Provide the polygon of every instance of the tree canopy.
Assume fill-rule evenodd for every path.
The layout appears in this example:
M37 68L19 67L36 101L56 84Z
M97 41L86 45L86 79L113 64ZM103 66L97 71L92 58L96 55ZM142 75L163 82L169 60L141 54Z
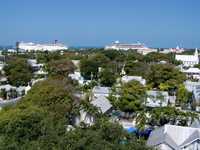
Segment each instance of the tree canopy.
M28 65L27 60L27 59L15 57L11 57L9 58L8 58L6 62L7 64L4 68L5 73L8 78L8 80L11 85L18 86L23 86L27 85L29 81L30 81L33 75L32 72L31 66Z
M180 83L181 85L186 78L185 74L184 74L177 69L173 66L168 64L153 64L155 65L151 65L150 71L147 76L147 82L153 87L151 88L155 88L163 90L170 90L177 89Z
M123 85L122 86L120 89L116 89L120 91L119 93L114 93L114 95L119 94L119 97L114 97L116 96L111 95L110 99L113 104L116 108L118 108L123 111L131 112L138 111L143 109L143 104L145 100L146 95L145 91L145 87L142 85L137 81L131 81Z
M146 79L147 73L148 73L150 68L149 69L149 64L147 64L143 62L128 61L125 66L125 68L124 68L127 75L140 76L145 77Z
M62 60L56 60L48 62L46 66L46 70L47 70L50 76L61 76L66 77L69 73L73 73L75 69L75 67L73 63L69 60L65 59L60 59Z
M102 117L97 118L95 124L89 127L74 127L74 129L69 131L67 130L67 126L71 124L75 109L79 109L79 100L73 96L74 91L70 83L66 80L62 79L63 80L52 78L45 81L40 82L34 85L30 92L15 106L3 109L0 113L0 149L6 150L13 149L41 149L45 150L66 149L76 150L78 149L87 150L98 149L96 150L109 149L113 149L124 150L128 148L132 149L141 150L149 149L142 141L135 138L135 136L126 133L118 124L114 124L108 121L108 119L102 116Z

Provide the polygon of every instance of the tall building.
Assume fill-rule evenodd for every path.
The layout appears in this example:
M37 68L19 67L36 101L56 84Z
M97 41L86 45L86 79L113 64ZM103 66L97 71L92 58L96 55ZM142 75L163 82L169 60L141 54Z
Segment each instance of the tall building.
M198 50L196 49L194 54L192 55L176 55L175 58L176 60L181 61L182 61L183 65L187 67L192 67L197 64L199 64L199 61Z
M118 41L116 41L110 45L105 46L106 51L107 50L111 49L118 50L126 50L124 51L131 50L136 50L137 52L142 54L145 55L151 52L157 52L157 49L152 49L145 46L145 45L138 42L139 43L129 44L121 43Z
M17 48L17 49L30 52L31 51L52 51L63 50L67 50L68 48L68 47L62 44L58 43L57 42L56 40L55 43L51 44L38 44L30 42L30 43L19 42Z

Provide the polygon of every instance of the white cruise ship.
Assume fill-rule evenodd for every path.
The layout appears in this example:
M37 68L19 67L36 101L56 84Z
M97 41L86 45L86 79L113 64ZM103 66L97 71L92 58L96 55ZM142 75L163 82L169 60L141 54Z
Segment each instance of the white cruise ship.
M67 50L68 48L68 47L60 43L54 42L56 43L50 44L38 44L30 42L28 43L23 42L19 42L17 45L17 47L19 50L28 51L28 52L33 51L54 51L63 50Z
M111 49L116 50L124 50L126 51L131 49L132 50L136 50L137 52L142 54L145 55L151 52L157 52L157 51L156 49L152 49L147 47L143 44L139 43L140 42L133 44L127 44L121 43L118 41L116 41L110 45L105 46L106 51L107 50Z

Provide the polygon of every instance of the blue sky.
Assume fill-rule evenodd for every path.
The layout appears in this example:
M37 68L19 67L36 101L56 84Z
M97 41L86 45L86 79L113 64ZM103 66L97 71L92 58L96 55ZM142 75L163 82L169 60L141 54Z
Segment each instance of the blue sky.
M2 0L0 4L0 45L7 45L13 44L17 41L50 42L56 39L70 46L102 46L116 40L123 42L135 42L139 41L144 43L149 46L156 47L174 47L178 45L185 47L200 47L200 0Z

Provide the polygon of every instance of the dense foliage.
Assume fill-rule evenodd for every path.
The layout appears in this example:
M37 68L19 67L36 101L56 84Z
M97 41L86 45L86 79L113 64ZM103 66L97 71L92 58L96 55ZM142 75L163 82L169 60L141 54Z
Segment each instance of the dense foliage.
M137 117L136 120L137 124L139 128L144 128L145 125L152 126L162 126L166 124L178 125L182 126L186 126L190 125L187 123L190 123L199 117L198 116L198 115L194 113L190 112L184 112L177 109L173 107L166 107L162 108L155 108L151 110L144 112L140 112Z
M125 84L119 89L117 89L121 92L117 93L118 92L112 94L110 98L110 99L113 104L116 108L118 108L123 111L131 112L138 111L143 109L143 102L144 104L146 94L145 93L145 87L142 85L137 81L132 81ZM115 95L119 95L119 97L115 97Z
M32 74L32 70L30 66L29 65L28 66L27 59L15 57L11 57L9 58L8 58L6 63L8 64L4 67L4 69L5 73L8 78L8 80L11 85L18 86L24 86L28 84L28 83L31 79L33 75Z
M125 71L127 75L140 76L144 77L145 79L150 69L149 64L144 63L142 62L128 61L125 66Z
M151 66L150 71L148 74L147 79L148 84L149 84L153 87L151 88L155 88L163 90L173 90L178 88L179 84L182 84L185 79L186 81L186 77L185 74L184 74L178 70L179 69L174 68L174 66L166 64L155 64Z
M97 119L95 125L88 127L84 126L84 128L79 127L75 127L75 129L70 131L67 130L67 126L72 123L72 117L75 111L75 109L79 109L79 100L73 96L73 89L71 85L68 81L64 80L52 79L48 79L48 80L38 83L34 86L27 96L22 99L20 103L13 107L4 109L0 113L0 149L5 150L15 149L20 150L26 149L59 150L65 149L78 150L80 149L85 150L91 150L95 149L99 150L106 149L116 149L121 150L130 149L143 150L148 149L141 141L137 139L132 135L127 134L119 125L108 122L106 118L102 117Z
M67 76L69 73L73 73L75 69L75 67L73 63L69 60L63 59L59 60L56 60L48 62L46 66L46 69L50 76L58 76L58 75L60 76L67 77Z

